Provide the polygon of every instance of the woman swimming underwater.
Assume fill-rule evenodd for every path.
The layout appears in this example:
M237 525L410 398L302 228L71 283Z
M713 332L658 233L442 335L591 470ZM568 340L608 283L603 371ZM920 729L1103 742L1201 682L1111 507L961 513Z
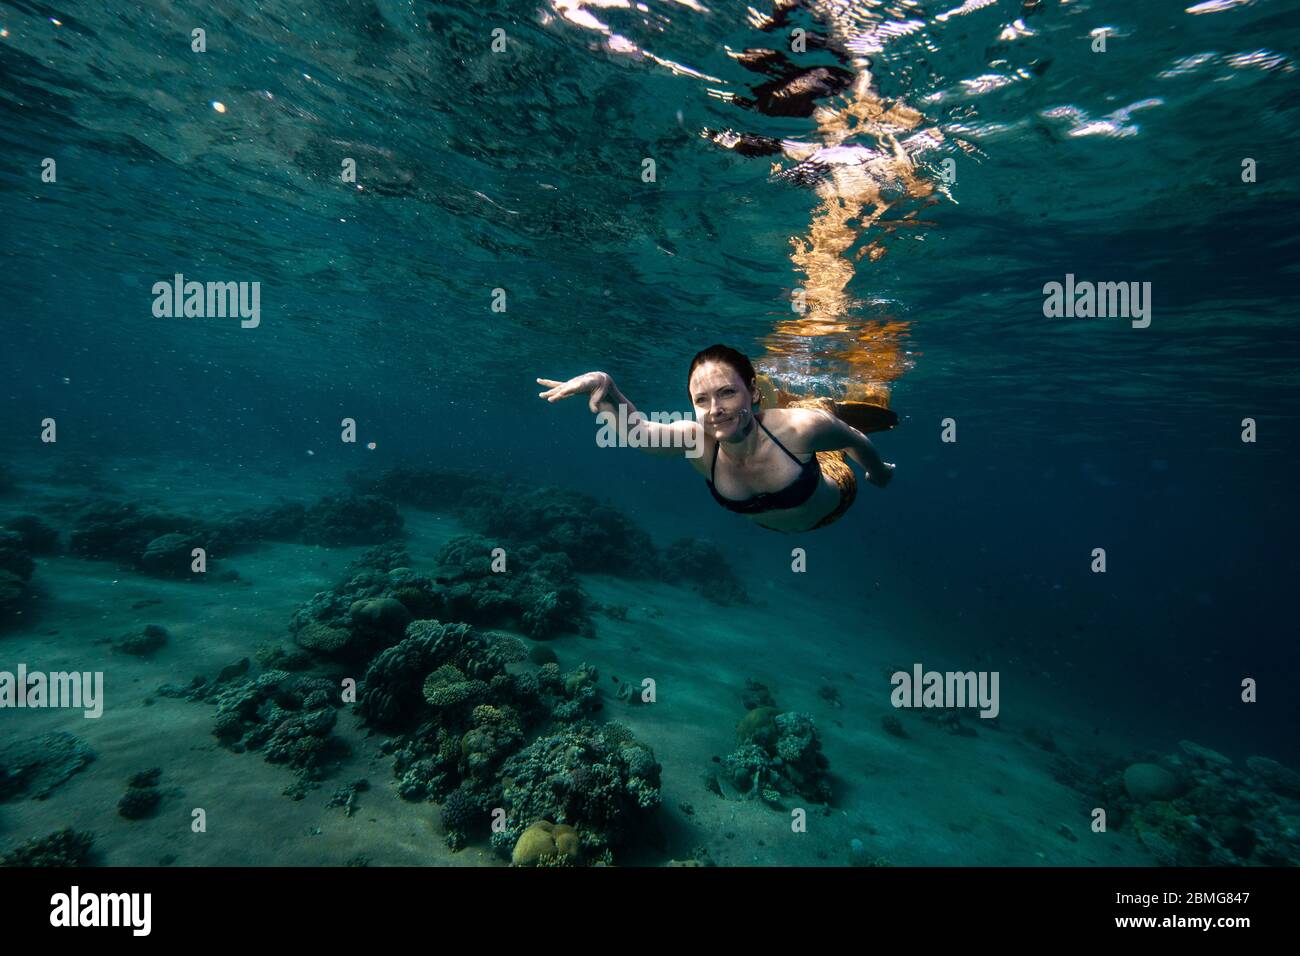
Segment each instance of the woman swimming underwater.
M659 457L683 456L704 477L717 503L770 530L792 533L821 529L842 517L856 498L856 478L845 456L862 465L869 483L883 488L891 481L894 465L884 462L864 433L836 416L836 405L828 399L796 399L780 407L763 408L760 382L748 357L720 343L702 351L693 358L688 374L688 390L696 419L662 423L647 420L618 388L608 372L590 372L563 382L539 378L536 382L548 388L538 395L552 402L578 394L590 394L589 409L593 414L610 413L615 419L646 430L646 441L632 443ZM685 456L682 449L701 449L702 455Z

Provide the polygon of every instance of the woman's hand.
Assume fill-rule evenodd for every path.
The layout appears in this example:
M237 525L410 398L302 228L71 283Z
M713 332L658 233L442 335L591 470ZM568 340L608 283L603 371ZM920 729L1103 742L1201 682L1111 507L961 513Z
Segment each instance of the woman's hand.
M576 377L564 382L538 378L537 383L546 386L549 390L539 393L539 396L553 402L578 394L590 393L589 408L593 414L598 412L600 402L613 384L611 376L606 372L594 371Z
M893 477L895 466L894 464L881 461L882 467L873 469L868 476L868 482L882 489L889 484Z

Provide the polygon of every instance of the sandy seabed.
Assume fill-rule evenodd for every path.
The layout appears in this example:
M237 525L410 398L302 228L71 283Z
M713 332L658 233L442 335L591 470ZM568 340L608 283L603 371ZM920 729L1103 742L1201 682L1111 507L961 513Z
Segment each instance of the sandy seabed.
M661 839L630 847L617 862L655 866L704 851L721 866L845 866L870 858L894 865L1151 865L1156 862L1131 832L1092 833L1081 795L1053 778L1051 757L1026 731L1047 729L1062 750L1101 744L1091 723L1072 724L1046 702L1018 703L1015 716L965 737L890 704L888 672L915 659L917 644L793 589L764 590L746 606L719 608L680 586L583 574L582 585L596 603L627 607L626 619L597 614L597 638L565 637L549 641L565 671L585 661L599 669L604 706L598 718L624 722L662 763ZM484 840L454 854L444 843L437 805L400 799L390 758L349 707L340 708L334 733L351 750L303 800L282 794L295 779L290 769L221 747L212 735L213 706L157 695L157 687L209 676L265 644L288 643L287 621L299 604L335 583L348 563L365 550L267 542L228 560L242 580L195 583L159 580L103 562L63 556L39 559L33 581L42 594L0 639L0 669L104 671L104 716L92 720L73 710L16 710L0 713L0 744L61 729L84 739L97 757L43 800L20 796L0 805L0 851L67 826L95 833L95 863L120 866L339 865L362 858L371 865L505 866ZM807 806L806 832L794 832L790 812L754 800L726 800L706 787L706 774L736 745L735 726L745 713L740 694L751 677L771 688L780 707L813 715L830 765L833 804ZM123 461L108 470L127 496L181 512L266 506L280 494L295 501L342 490L337 478L228 474L181 464ZM412 568L427 572L444 542L466 530L448 516L402 507ZM134 773L160 767L163 798L156 815L133 822L117 814L117 805ZM74 494L67 486L25 480L21 496L3 501L5 513L42 513L42 505ZM164 626L171 638L150 657L115 653L109 640L149 624ZM336 788L364 776L369 782L352 817L327 804ZM655 703L617 700L615 679L639 685L646 676L655 679ZM901 739L884 731L881 718L896 713L909 736ZM206 833L190 829L194 807L206 811ZM838 691L839 705L821 693L828 684Z

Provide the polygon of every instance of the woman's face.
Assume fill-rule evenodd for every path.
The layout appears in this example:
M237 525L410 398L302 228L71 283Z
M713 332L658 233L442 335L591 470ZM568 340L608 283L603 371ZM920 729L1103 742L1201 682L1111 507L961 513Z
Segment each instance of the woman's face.
M690 380L690 396L697 420L716 441L733 439L747 430L752 414L752 405L758 398L730 365L718 362L706 362L697 367Z

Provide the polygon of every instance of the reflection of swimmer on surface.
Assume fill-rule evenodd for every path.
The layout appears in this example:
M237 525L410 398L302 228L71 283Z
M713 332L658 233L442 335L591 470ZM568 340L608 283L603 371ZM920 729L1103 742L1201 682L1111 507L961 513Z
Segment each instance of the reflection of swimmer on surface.
M938 128L921 129L922 114L901 102L889 102L875 91L871 60L888 42L926 28L913 5L873 0L774 0L769 16L749 8L749 23L768 34L792 28L795 13L803 8L820 27L802 34L805 51L833 54L839 64L796 65L785 52L764 48L727 51L741 66L764 77L745 97L727 89L709 88L715 98L774 117L812 117L817 128L808 141L777 139L747 132L703 130L712 142L746 156L781 156L793 164L786 170L774 164L775 177L813 189L820 199L806 235L792 239L791 263L804 277L791 297L798 316L779 322L764 339L758 384L772 393L772 404L782 408L826 382L838 382L837 413L862 430L880 430L898 419L889 409L889 385L912 365L902 345L909 323L892 319L867 321L853 314L856 304L847 292L858 261L865 256L874 263L886 254L883 235L920 226L916 208L898 215L899 206L914 199L933 203L946 188L917 173L917 157L946 144ZM606 11L626 11L625 24L635 20L629 0L548 0L552 11L568 24L598 34L606 52L651 61L680 74L722 86L727 82L651 52L605 21ZM647 5L636 4L645 25L665 29L670 21ZM985 3L973 0L934 19L940 21ZM696 0L670 0L673 6L707 12ZM974 148L957 138L950 143L968 152ZM1027 12L1040 0L1022 0ZM860 239L870 234L871 240L855 251Z
M808 34L808 44L834 53L844 66L797 67L782 51L759 48L730 54L745 68L767 75L767 81L752 88L752 99L714 90L716 97L772 116L809 116L818 124L812 141L780 140L744 132L703 130L703 135L718 145L746 156L783 156L795 164L785 170L774 163L774 177L814 189L820 201L806 235L792 239L791 262L804 277L793 296L798 316L778 323L764 341L767 353L761 363L774 379L811 379L814 347L847 386L837 412L862 430L879 430L890 417L888 385L910 366L900 343L908 331L905 321L865 322L853 316L854 303L847 291L861 257L877 262L887 250L877 237L853 254L850 250L874 227L887 231L920 226L915 209L892 221L882 219L891 208L909 200L935 201L936 184L917 173L916 157L943 144L945 138L936 128L920 129L922 114L900 102L888 102L874 91L868 50L874 49L870 27L871 4L831 5L814 2L802 4L831 27L828 39ZM765 31L784 26L799 0L779 0L771 17L755 16L754 24ZM790 393L779 392L777 404L798 400Z
M540 378L536 381L548 389L539 395L551 402L575 395L589 394L589 409L595 414L608 413L619 426L619 445L633 445L659 457L684 457L705 479L717 503L772 531L801 532L819 529L839 519L856 500L857 480L847 461L851 458L865 470L867 481L883 489L891 479L894 466L883 461L863 431L836 417L836 404L827 399L792 400L783 407L763 407L763 384L746 355L722 345L715 345L695 355L688 373L688 390L696 419L663 423L650 421L623 395L607 372L591 372L563 382ZM628 441L628 431L645 429L641 440ZM695 456L683 455L683 448L701 451Z

